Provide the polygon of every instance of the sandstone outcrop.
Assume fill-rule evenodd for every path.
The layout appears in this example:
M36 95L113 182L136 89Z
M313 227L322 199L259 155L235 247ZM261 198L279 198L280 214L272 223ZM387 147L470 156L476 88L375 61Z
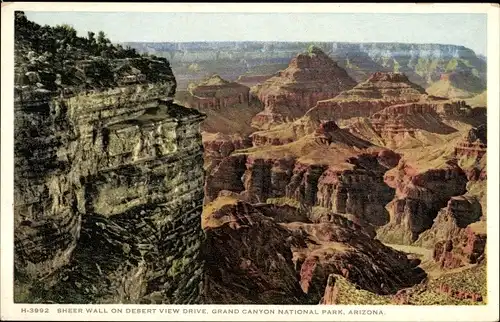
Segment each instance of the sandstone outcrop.
M486 161L487 139L486 123L475 128L470 129L460 142L455 146L454 153L455 156L459 161L460 166L467 172L468 179L473 181L478 180L486 180Z
M90 55L84 60L68 60L66 66L70 71L72 63L82 79L73 79L73 84L63 77L53 86L50 82L51 66L57 71L58 56L51 56L54 65L40 66L46 59L29 62L21 61L23 57L37 57L36 48L32 47L33 54L21 57L16 64L15 117L15 173L14 194L15 248L15 282L27 285L28 298L16 298L17 302L94 303L196 303L200 301L203 273L203 259L199 257L199 249L203 239L203 232L199 224L203 198L202 141L198 126L205 116L195 110L174 104L171 97L175 91L175 79L166 60L147 57L94 59ZM30 32L42 28L57 35L57 30L38 26L19 16L16 20L16 48L21 52L30 48ZM88 89L84 81L96 72L115 69L106 83L94 84L94 90ZM22 77L24 69L43 68L38 74L43 74L41 87ZM78 54L82 52L69 47L62 55ZM129 72L138 77L122 79ZM80 38L80 44L88 41Z
M278 76L278 72L274 74L256 75L240 75L236 81L237 83L250 87L261 84L267 80L272 77Z
M367 225L382 226L390 220L385 205L394 198L394 188L389 187L383 180L385 172L398 164L400 156L389 150L375 146L338 127L334 122L324 122L312 133L294 142L277 146L259 146L240 151L224 159L217 168L213 169L207 178L205 190L206 202L215 199L221 190L229 190L239 194L241 198L252 203L263 203L272 198L286 198L294 200L306 207L321 207L338 213L351 214Z
M209 271L207 285L210 289L205 293L216 303L261 303L274 304L319 303L331 274L339 274L361 289L383 294L395 293L399 289L419 283L426 274L402 253L385 246L347 219L333 213L328 222L310 223L299 221L291 222L288 216L270 218L264 215L266 207L254 205L229 197L220 197L205 206L203 220L209 243L206 250L212 260L206 259ZM290 214L293 207L285 206L284 212ZM273 205L272 213L283 206ZM358 267L367 267L362 271Z
M372 75L365 81L356 85L354 88L344 91L334 98L318 101L316 105L309 110L305 115L317 120L333 120L346 119L354 117L367 117L384 108L392 105L401 104L418 101L426 94L424 89L417 85L409 81L406 75L400 73L382 72L377 72Z
M260 85L257 94L265 109L254 117L252 123L256 128L263 129L267 129L271 126L282 123L292 121L303 116L305 112L319 101L334 97L343 91L351 88L355 86L356 82L348 76L345 70L341 68L319 48L313 46L309 48L309 52L300 54L291 60L289 66L284 70L279 72L278 76L270 78Z
M305 295L301 290L292 258L291 244L296 242L291 232L285 228L278 225L273 219L265 217L261 212L249 204L227 197L221 197L208 204L204 208L202 223L207 235L207 241L204 248L206 263L207 275L205 294L205 303L247 304L297 304L306 302Z
M385 174L385 182L396 191L395 198L387 206L390 216L390 222L378 230L378 237L384 241L396 244L408 244L417 240L419 234L430 228L439 210L444 207L451 197L465 194L467 179L465 173L455 162L449 161L437 168L415 168L402 159L399 165Z

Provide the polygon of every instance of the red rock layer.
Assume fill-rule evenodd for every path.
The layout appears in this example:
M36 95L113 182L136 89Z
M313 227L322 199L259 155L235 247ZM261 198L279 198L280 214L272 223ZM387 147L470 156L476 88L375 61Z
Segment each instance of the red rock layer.
M442 284L434 290L436 291L436 292L448 295L448 296L461 300L469 300L473 302L482 302L483 298L481 294L475 292L471 292L462 290L458 290L447 284Z
M269 218L263 216L261 212L247 203L237 202L237 203L224 205L204 215L207 222L219 222L205 227L206 239L204 247L205 268L206 272L205 291L205 303L248 304L298 304L306 302L305 296L300 287L292 258L291 244L295 243L292 233Z
M415 244L428 248L434 248L433 258L443 269L455 268L476 263L481 260L484 256L486 236L486 223L481 221L482 211L481 206L476 197L468 196L458 196L450 198L446 207L442 209L437 216L431 228L427 231L421 234Z
M318 48L312 47L309 53L300 54L291 60L289 66L284 70L279 72L279 75L271 78L264 82L260 87L257 94L259 98L263 103L265 108L264 111L256 115L253 121L253 125L258 128L265 129L271 125L293 120L303 116L308 109L315 105L317 101L333 97L337 95L342 91L353 87L357 84L353 79L349 77L346 71L340 67L327 55Z
M470 130L461 142L459 142L455 148L454 153L455 157L462 162L464 170L466 171L468 179L472 181L482 180L486 180L486 154L487 146L486 123Z
M386 246L368 234L355 223L336 214L332 214L330 221L312 224L300 223L283 224L288 228L306 235L307 248L297 246L293 247L294 256L300 271L300 283L303 291L308 294L314 294L319 298L324 295L325 287L328 288L328 279L330 274L338 274L363 289L379 294L393 294L403 287L408 287L421 281L427 275L419 268L417 263L407 258L405 254Z
M397 135L406 133L413 136L417 130L423 130L431 133L444 134L449 134L457 131L457 130L443 123L440 116L437 112L438 106L427 102L419 102L417 103L410 103L394 105L388 107L374 114L370 117L371 124L373 128L381 137L391 139Z
M225 158L218 167L211 170L206 182L206 203L216 198L221 190L230 190L239 194L240 198L253 203L264 203L267 199L285 197L296 201L307 207L319 206L340 213L351 214L361 223L369 225L380 226L386 224L390 218L384 206L394 198L394 188L389 187L383 180L384 173L399 163L399 155L387 149L371 147L368 143L339 128L334 122L322 122L312 136L302 139L300 148L295 147L295 142L283 148L290 148L292 152L281 152L274 155L245 152L245 155L236 155ZM301 161L301 157L318 154L317 161ZM301 156L293 156L294 150L300 150ZM329 163L334 158L338 158L338 162Z
M203 215L207 241L203 252L206 259L207 279L205 283L206 303L291 304L318 303L324 294L325 287L332 286L331 274L340 274L360 288L381 294L392 294L403 288L417 284L427 275L402 253L384 245L363 231L358 225L338 215L332 214L330 221L316 224L297 222L281 223L264 215L260 206L254 206L242 201L226 199L217 199L206 208Z
M223 190L230 190L240 194L243 199L252 202L265 202L269 198L287 197L296 200L306 206L320 206L339 213L348 213L371 225L380 226L387 223L389 219L388 211L383 207L394 198L394 190L382 182L387 163L392 164L398 160L398 155L391 156L392 160L383 153L376 155L362 155L349 161L357 164L354 170L340 170L322 165L310 165L297 162L293 158L273 159L256 159L250 156L243 161L244 156L233 156L225 159L216 170L208 177L206 185L206 202L213 200Z
M306 115L314 119L323 120L331 120L346 119L354 117L367 117L384 108L392 105L418 101L425 97L425 90L419 86L410 82L405 74L395 73L388 73L376 72L369 79L357 85L353 88L343 92L334 98L328 100L320 101L312 108L308 111Z
M387 242L401 244L409 244L417 240L419 234L430 228L439 210L445 206L450 197L464 194L466 190L467 177L463 170L454 162L450 161L443 167L439 169L432 169L420 171L409 166L402 160L395 171L388 172L385 176L385 182L391 187L396 188L396 196L387 206L390 216L390 222L377 231L379 238Z
M424 110L432 109L424 105L416 106L414 112L404 108L394 108L395 113L385 112L379 112L385 109L402 104L413 103L430 99L422 88L410 82L404 74L394 73L375 73L366 81L357 85L353 88L342 92L334 98L318 101L315 106L309 109L302 118L285 126L276 127L254 133L252 137L254 146L271 145L280 145L296 139L303 135L312 133L317 125L324 121L343 120L355 118L376 116L374 121L378 126L377 130L381 131L386 122L387 132L396 132L413 131L412 124L417 123L422 124L421 127L429 126L440 122L425 114ZM443 101L436 104L442 107L435 109L445 110ZM440 125L449 132L453 130L448 126ZM403 116L396 115L400 109ZM438 102L436 97L431 100ZM367 140L371 139L368 134ZM376 114L378 112L383 114Z
M486 232L479 232L474 229L472 225L462 230L455 236L449 236L449 239L437 242L434 247L433 258L439 265L443 269L451 269L464 266L469 264L473 264L484 260L485 255L486 237Z

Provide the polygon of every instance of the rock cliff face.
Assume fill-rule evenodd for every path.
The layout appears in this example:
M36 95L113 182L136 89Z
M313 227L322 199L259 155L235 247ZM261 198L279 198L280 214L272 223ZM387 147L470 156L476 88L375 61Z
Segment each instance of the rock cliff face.
M307 207L318 206L338 213L351 214L368 225L380 226L386 224L389 219L385 205L394 198L394 190L383 181L384 172L397 165L400 157L392 151L375 146L354 136L347 131L339 128L334 122L324 122L318 127L315 132L291 143L277 146L259 146L234 153L222 161L219 166L211 171L206 182L205 193L206 202L216 198L222 190L228 190L239 194L241 198L253 203L265 202L271 198L286 198L294 200Z
M289 218L283 217L270 218L264 215L266 206L252 205L228 196L222 196L207 205L204 211L203 221L208 238L213 243L207 244L209 278L207 295L214 303L265 303L269 304L318 303L322 296L330 274L340 274L359 288L381 294L391 294L402 288L417 284L425 277L425 273L403 254L383 245L351 221L333 213L327 221L313 223L304 216L300 221L290 222ZM274 205L270 214L283 207L286 213L301 212L293 207Z
M413 168L401 160L397 168L387 172L385 176L385 182L396 190L395 198L387 206L390 216L390 222L378 231L378 237L384 241L396 244L408 244L417 240L419 234L431 227L434 219L440 209L445 206L450 197L465 194L467 179L463 170L455 163L451 161L438 168L418 169Z
M415 244L434 249L433 258L439 264L441 268L455 268L476 263L483 260L486 242L486 225L485 221L481 221L482 211L481 206L476 197L466 195L464 196L452 197L448 202L447 206L440 211L434 222L432 227L428 230L421 234Z
M205 207L203 217L203 225L207 235L207 241L204 252L206 259L207 276L205 298L207 303L250 304L294 304L305 303L305 294L301 291L292 259L291 243L294 243L292 233L279 225L273 220L264 216L261 212L249 204L226 197L221 197Z
M349 77L344 69L340 68L337 64L317 47L311 47L308 53L300 54L291 60L289 66L284 70L279 72L279 75L266 80L258 89L258 96L264 106L264 111L254 116L252 124L257 128L266 129L273 125L293 120L302 117L307 110L316 104L317 101L333 97L343 91L355 86L356 82Z
M257 113L262 110L260 103L250 96L250 90L248 87L235 82L230 82L221 78L219 75L213 75L201 82L191 84L187 92L182 95L177 95L176 98L179 102L189 107L198 109L208 116L201 124L202 136L203 140L205 168L208 173L221 162L223 158L240 149L251 147L251 142L248 136L255 130L251 125L252 117Z
M486 180L486 161L487 139L486 123L475 128L470 129L467 134L465 134L462 140L455 146L454 155L458 159L461 166L466 172L468 179L473 181L478 180Z
M346 119L354 117L367 117L384 108L393 105L418 101L426 94L424 89L417 85L409 81L406 75L398 73L390 73L376 72L365 81L331 99L318 101L316 105L307 111L306 115L313 119L324 120L333 120Z
M174 104L171 98L175 90L175 80L167 62L138 56L132 60L104 60L102 70L120 66L108 84L91 92L61 80L54 89L47 79L39 85L26 84L32 74L23 74L25 68L34 68L39 65L19 61L16 67L15 116L15 203L14 207L15 229L15 278L17 286L24 285L30 295L24 298L15 298L17 302L95 303L195 303L200 301L203 276L203 260L199 256L199 249L204 237L200 222L203 194L202 143L198 125L205 117L197 111ZM135 69L135 74L144 76L122 83L121 71ZM26 48L24 29L18 30L16 45L19 50ZM28 73L48 74L50 72L32 70ZM90 57L84 64L91 66L95 61ZM160 66L156 74L149 68L156 65ZM74 61L77 67L83 62ZM28 24L24 19L19 24Z
M353 120L364 124L351 126L351 131L376 144L384 144L383 140L378 141L373 139L380 136L374 126L364 118L375 118L374 122L377 123L377 113L387 108L398 105L414 103L428 99L424 89L408 80L405 74L377 72L364 82L357 85L353 88L342 92L333 98L319 101L312 107L298 120L276 126L270 129L255 132L251 135L254 146L263 145L279 145L293 141L302 136L314 132L321 122L335 121L340 124L347 120L350 124ZM399 121L393 121L392 127L398 128ZM408 124L400 124L399 128L406 126ZM384 120L378 122L384 124Z

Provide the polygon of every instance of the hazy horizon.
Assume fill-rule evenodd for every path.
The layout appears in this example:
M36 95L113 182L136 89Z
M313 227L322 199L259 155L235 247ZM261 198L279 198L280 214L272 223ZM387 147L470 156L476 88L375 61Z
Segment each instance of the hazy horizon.
M418 14L314 13L196 13L130 12L34 12L26 11L27 18L43 25L70 24L77 30L79 36L86 36L88 31L104 31L109 39L114 43L135 42L165 42L178 43L201 42L328 42L362 43L394 43L437 44L462 46L472 49L475 53L487 56L487 14L436 14L432 13Z

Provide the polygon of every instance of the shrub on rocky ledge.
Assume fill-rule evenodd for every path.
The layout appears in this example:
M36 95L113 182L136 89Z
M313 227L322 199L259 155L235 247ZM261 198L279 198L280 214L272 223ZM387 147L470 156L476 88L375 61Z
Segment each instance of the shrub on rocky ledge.
M15 13L15 85L41 88L55 92L62 92L66 89L77 90L86 90L108 88L123 84L147 82L160 82L165 79L171 81L172 75L170 65L166 58L139 54L133 49L112 44L102 30L97 35L89 31L87 37L78 37L75 29L68 25L60 25L53 27L47 25L43 26L28 20L22 10Z

